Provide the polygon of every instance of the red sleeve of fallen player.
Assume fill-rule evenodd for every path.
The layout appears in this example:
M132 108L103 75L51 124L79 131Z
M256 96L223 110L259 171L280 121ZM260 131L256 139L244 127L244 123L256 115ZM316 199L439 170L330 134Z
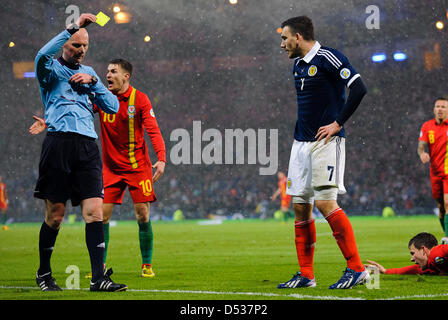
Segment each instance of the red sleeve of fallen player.
M433 275L438 274L432 270L429 269L423 270L416 264L413 265L400 268L391 268L387 269L385 273L388 274L392 274L413 275L418 275L416 274L425 275Z
M161 161L166 162L166 150L164 141L153 110L149 99L145 94L143 104L144 106L142 112L143 121L143 125L150 138L150 140L156 153L158 160Z

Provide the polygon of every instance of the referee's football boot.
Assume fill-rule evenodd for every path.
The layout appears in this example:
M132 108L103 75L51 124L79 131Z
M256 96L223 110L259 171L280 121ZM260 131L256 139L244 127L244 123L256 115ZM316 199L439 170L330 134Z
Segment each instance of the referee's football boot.
M355 272L357 271L347 268L343 271L343 276L334 284L329 287L329 289L350 289L357 285L360 285L366 283L370 279L370 275L367 269L363 271L359 272Z
M57 284L55 280L52 276L51 272L48 272L47 274L41 275L36 274L36 282L42 291L62 291L62 290Z
M104 276L98 280L94 283L90 282L90 291L107 292L113 292L124 291L128 289L127 285L123 284L118 284L112 281L110 277L113 273L112 268L107 269L109 270L105 270Z
M277 287L279 289L302 288L307 287L316 287L316 283L315 278L311 279L301 276L301 272L297 272L290 280L284 283L279 284Z

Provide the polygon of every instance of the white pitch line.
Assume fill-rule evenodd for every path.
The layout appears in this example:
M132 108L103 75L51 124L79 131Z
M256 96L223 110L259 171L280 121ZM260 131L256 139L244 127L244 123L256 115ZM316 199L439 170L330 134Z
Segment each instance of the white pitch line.
M396 297L381 299L384 300L400 300L418 298L429 298L444 297L448 297L448 293L442 293L444 294L439 294L421 295L403 296L396 296Z
M139 292L162 293L201 294L224 295L242 295L253 296L276 297L280 297L300 299L307 299L330 300L365 300L362 298L347 297L325 296L304 295L298 294L292 294L286 295L271 293L244 292L226 292L206 291L184 290L170 290L148 289L129 289L126 291L133 292ZM16 289L37 290L41 288L35 287L29 287L7 286L0 286L0 289ZM65 290L90 290L87 288L75 289L71 289L63 288Z
M330 300L365 300L367 299L356 297L348 297L326 296L305 295L299 294L284 294L253 292L222 292L210 291L188 290L179 290L141 289L129 289L126 291L135 292L165 293L205 294L220 295L242 295L255 296L276 297L280 297L300 299L307 299ZM439 294L421 295L401 296L397 296L389 298L375 299L376 300L402 300L418 298L425 298L448 297L448 293L443 293ZM0 286L0 289L19 289L34 290L38 290L41 288L35 287L29 287L7 286ZM89 288L74 289L62 288L65 290L83 290L87 291Z

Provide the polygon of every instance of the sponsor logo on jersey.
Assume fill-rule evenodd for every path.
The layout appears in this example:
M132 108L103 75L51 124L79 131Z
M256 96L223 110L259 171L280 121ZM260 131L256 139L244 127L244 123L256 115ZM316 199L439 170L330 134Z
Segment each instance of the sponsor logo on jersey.
M445 261L443 257L436 257L435 260L436 263L440 265L444 263Z
M351 75L351 71L349 69L345 68L341 70L340 74L341 78L345 80L349 78Z
M311 76L315 76L317 73L317 67L313 65L308 69L308 75Z

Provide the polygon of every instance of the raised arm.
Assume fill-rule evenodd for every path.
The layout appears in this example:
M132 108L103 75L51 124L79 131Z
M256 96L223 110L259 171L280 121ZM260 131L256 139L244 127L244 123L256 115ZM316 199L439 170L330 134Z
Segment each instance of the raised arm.
M75 32L81 28L85 27L96 20L96 16L92 14L83 13L79 18L75 25L70 26L69 28L63 31L56 36L40 49L38 53L35 58L35 65L36 77L42 87L47 86L51 78L52 70L53 59L54 57Z
M43 47L39 51L35 59L35 67L36 77L38 80L40 85L43 87L47 86L50 81L51 77L52 71L53 58L66 42L70 39L71 35L66 29L51 40Z

